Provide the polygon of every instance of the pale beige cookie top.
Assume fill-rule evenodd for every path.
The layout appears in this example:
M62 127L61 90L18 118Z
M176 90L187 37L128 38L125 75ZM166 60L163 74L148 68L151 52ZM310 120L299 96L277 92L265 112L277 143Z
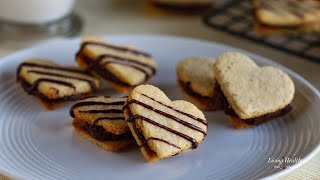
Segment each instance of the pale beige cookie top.
M34 83L38 80L43 78L53 80L59 81L71 84L74 88L57 83L52 82L42 81L38 86L38 91L45 95L49 98L53 99L68 96L70 96L82 93L89 93L94 90L89 82L92 82L98 88L100 87L100 83L99 79L91 75L86 72L76 68L67 67L63 67L58 65L52 61L48 60L40 59L30 59L23 62L20 66L20 70L17 75L18 76L32 85ZM40 67L44 65L46 67Z
M84 48L82 53L94 60L95 60L101 55L109 55L116 56L122 58L133 60L137 62L145 64L154 68L157 68L157 65L155 61L152 57L149 57L115 49L111 48L107 48L102 46L91 45L89 44ZM120 64L116 63L108 63L104 66L106 68L122 81L131 85L137 85L145 81L145 73L138 69L133 67ZM90 42L97 42L118 47L123 48L140 51L133 46L125 45L114 45L100 38L91 36L84 36L81 43ZM144 66L135 64L138 68L142 69L147 72L149 76L152 76L152 68ZM106 58L100 63L102 64L110 60L110 58Z
M125 133L130 131L125 120L123 110L123 106L127 98L112 98L104 96L98 96L96 97L92 97L84 99L79 101L71 108L70 112L74 114L74 117L90 124L96 123L96 125L104 127L105 130L114 134L120 134ZM101 120L97 121L99 117ZM89 112L94 111L96 112Z
M204 57L191 57L182 60L177 64L176 69L178 80L182 81L184 83L190 83L190 88L196 93L197 93L202 96L207 97L213 97L214 91L214 81L215 83L214 74L212 68L214 61L213 59Z
M279 26L296 26L311 23L320 23L320 0L302 0L304 1L298 0L267 0L269 1L261 0L253 0L253 4L256 10L256 15L260 22L270 25Z
M171 115L178 118L182 121L189 123L199 128L206 133L208 127L202 123L197 121L170 108L171 107L175 109L192 115L203 120L205 122L206 122L204 114L200 111L197 107L190 103L182 100L171 101L160 89L154 86L150 85L139 85L131 91L128 98L128 102L133 99L150 106L160 111ZM191 142L163 128L156 126L149 122L138 119L136 122L139 129L141 129L142 133L146 140L153 138L159 138L176 145L180 147L180 149L157 140L151 140L147 141L149 148L156 153L159 158L169 157L192 147ZM184 134L192 138L199 143L203 140L204 134L188 127L187 126L175 121L169 117L160 114L154 111L134 103L129 105L132 115L139 115L149 119L166 127L176 131Z
M216 76L216 80L220 84L221 88L229 103L236 113L242 119L247 119L259 116L279 110L289 104L293 100L295 89L294 84L290 77L283 71L277 68L269 66L260 67L255 64L256 63L244 54L232 52L228 52L219 56L214 66L214 72Z

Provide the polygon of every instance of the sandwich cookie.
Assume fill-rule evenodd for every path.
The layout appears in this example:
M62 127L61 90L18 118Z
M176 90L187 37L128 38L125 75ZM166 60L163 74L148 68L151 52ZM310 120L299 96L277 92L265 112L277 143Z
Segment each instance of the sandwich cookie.
M261 0L253 0L254 13L257 23L257 27L260 33L265 33L284 32L315 31L320 29L320 1L316 0L271 0L267 1Z
M189 149L196 149L201 141L203 140L207 132L207 122L204 115L197 107L190 103L182 100L171 101L159 88L151 85L139 85L130 92L124 108L126 120L133 135L142 153L148 162L154 162L163 158L168 158Z
M179 62L176 67L176 71L178 79L178 86L183 94L202 110L217 110L223 108L218 100L220 99L215 95L214 90L215 84L215 80L213 71L212 67L214 63L213 59L202 57L190 57L192 58L187 58Z
M130 46L122 46L114 45L99 38L95 37L88 36L83 38L80 49L76 55L76 59L81 68L90 70L94 72L103 78L111 83L118 91L123 92L127 91L133 87L143 83L149 80L156 72L157 65L155 61L150 54L147 53Z
M73 123L75 130L79 135L92 142L102 147L107 150L112 151L118 151L127 147L135 143L125 119L123 111L123 106L125 103L126 98L112 98L104 96L99 96L95 97L91 97L81 100L74 104L70 110L70 115L74 118Z
M35 59L27 60L20 64L17 70L17 80L28 94L36 96L47 108L52 110L56 108L63 103L68 102L66 101L76 100L89 95L100 87L100 83L99 79L87 72L76 68L66 67L62 67L49 60Z
M220 55L213 67L217 83L216 84L217 89L216 93L220 93L221 103L224 104L224 110L232 124L236 128L241 128L258 125L270 120L284 115L291 111L292 107L291 104L294 96L295 88L294 84L290 77L284 72L277 68L269 66L260 67L251 59L243 54L230 52Z

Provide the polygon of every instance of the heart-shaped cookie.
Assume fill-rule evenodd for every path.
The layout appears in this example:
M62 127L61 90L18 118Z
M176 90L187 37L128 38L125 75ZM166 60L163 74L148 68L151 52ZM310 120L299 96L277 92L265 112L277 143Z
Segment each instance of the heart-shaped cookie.
M220 86L223 93L229 104L240 119L248 119L262 116L267 114L276 112L284 108L292 102L294 95L295 88L293 82L287 74L281 70L277 68L269 66L260 67L251 59L243 54L230 52L229 53L225 53L218 57L214 67L214 71L217 81Z
M125 107L125 116L130 129L136 140L143 154L148 161L152 162L175 155L181 152L192 148L195 149L205 136L207 131L207 123L204 114L194 105L188 102L180 100L172 101L157 87L150 85L139 85L130 92Z
M17 79L21 84L25 91L32 95L37 96L45 106L49 109L53 109L62 103L68 101L72 100L76 100L89 95L100 87L100 83L99 79L86 71L76 68L66 67L62 67L49 60L37 59L29 59L20 64L17 70Z
M124 46L114 45L102 39L95 37L88 36L83 38L80 49L76 55L77 61L81 67L93 71L103 78L107 80L119 91L123 92L135 86L143 83L150 79L154 75L156 71L157 65L155 61L150 54L146 53L131 46Z

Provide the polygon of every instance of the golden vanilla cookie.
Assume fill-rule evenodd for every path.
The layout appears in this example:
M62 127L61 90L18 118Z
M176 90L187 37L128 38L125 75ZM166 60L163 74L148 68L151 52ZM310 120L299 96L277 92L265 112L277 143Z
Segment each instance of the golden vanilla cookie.
M112 98L105 96L97 96L83 99L79 101L71 107L70 111L70 115L74 118L73 125L77 133L86 139L110 151L118 151L127 147L135 143L125 119L123 111L123 105L125 104L126 98Z
M316 31L320 29L320 1L318 0L271 0L267 1L263 0L253 0L254 14L258 23L257 28L260 32L265 34L279 32L287 32L312 31Z
M21 85L25 91L29 94L36 96L48 109L54 109L63 103L68 102L66 101L76 100L89 95L100 87L100 83L99 79L87 72L76 68L66 67L62 67L49 60L35 59L29 59L20 64L17 70L17 81L21 83Z
M177 64L176 69L177 76L178 80L178 85L182 93L189 99L198 107L203 110L215 110L222 109L222 105L218 102L214 93L215 81L214 74L212 69L214 62L212 59L203 57L191 57L182 60Z
M217 92L222 98L220 100L224 105L224 110L232 124L237 128L247 127L249 126L258 125L274 118L287 114L292 108L291 103L293 99L295 90L294 84L290 77L283 71L277 68L269 66L260 67L250 58L240 53L228 52L230 53L225 53L218 57L216 62L213 67L216 80Z
M143 83L149 80L156 72L157 65L155 61L150 54L137 49L131 46L124 46L114 45L102 39L96 37L87 36L82 39L80 48L76 55L76 59L81 68L87 69L94 72L111 83L118 91L123 92L127 91L133 87Z
M172 101L157 87L150 85L139 85L130 92L124 109L126 120L133 135L142 153L148 162L154 162L163 158L168 158L189 149L195 149L204 138L207 131L207 123L204 114L194 105L186 101L180 100Z

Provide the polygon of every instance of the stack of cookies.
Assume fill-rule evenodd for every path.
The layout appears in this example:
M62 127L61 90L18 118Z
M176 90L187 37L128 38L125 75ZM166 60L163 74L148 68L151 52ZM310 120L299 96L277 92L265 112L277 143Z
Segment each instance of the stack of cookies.
M70 111L70 115L74 118L73 125L78 134L92 142L110 151L117 151L130 147L135 140L144 156L148 162L154 162L160 159L170 157L189 149L196 149L198 145L204 138L207 132L207 123L204 115L197 107L190 103L182 100L176 101L172 101L157 87L150 85L139 85L130 92L128 97L120 98L112 98L103 96L91 97L81 100L74 104Z
M82 39L79 51L75 54L79 67L64 67L56 64L50 60L38 59L33 59L27 60L20 64L17 71L17 79L25 91L29 94L36 96L48 109L52 110L69 101L76 100L86 97L100 88L100 84L101 79L105 79L120 92L126 92L138 85L147 82L156 72L157 64L150 54L131 46L123 46L114 45L97 37L87 36Z

